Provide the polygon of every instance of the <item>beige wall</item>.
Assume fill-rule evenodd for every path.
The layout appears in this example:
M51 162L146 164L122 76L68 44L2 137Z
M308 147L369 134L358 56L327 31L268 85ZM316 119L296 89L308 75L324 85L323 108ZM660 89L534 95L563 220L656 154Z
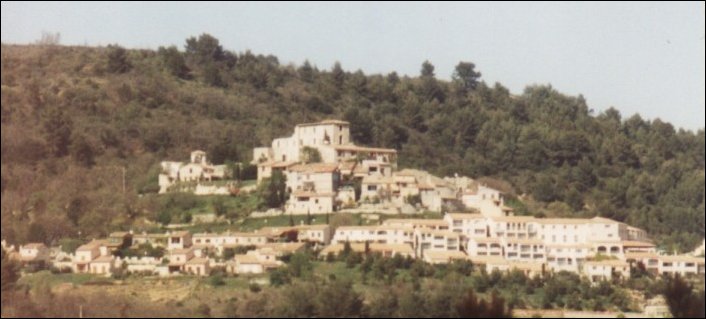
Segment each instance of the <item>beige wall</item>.
M334 200L333 195L329 196L296 197L292 195L286 205L286 213L301 215L309 213L310 214L324 214L333 212Z
M304 172L286 171L287 180L286 183L288 188L293 192L302 191L308 187L313 187L313 190L307 190L312 191L319 193L331 193L335 192L338 186L339 175L337 171L332 173L308 173Z
M354 242L362 243L366 242L388 244L413 244L414 240L414 231L410 228L406 229L399 227L388 226L382 225L383 226L363 227L339 227L336 231L332 242L340 244L347 242L355 243Z

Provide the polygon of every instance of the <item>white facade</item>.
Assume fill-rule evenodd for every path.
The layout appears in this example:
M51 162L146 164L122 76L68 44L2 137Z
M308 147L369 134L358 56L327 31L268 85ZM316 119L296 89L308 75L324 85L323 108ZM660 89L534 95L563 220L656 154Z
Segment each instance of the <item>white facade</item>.
M339 227L336 231L334 236L332 242L338 244L343 244L347 242L352 243L364 243L366 242L384 244L406 244L410 246L414 244L414 229L407 227L380 225L382 226L351 226Z
M330 151L333 146L353 145L350 139L350 127L349 123L342 121L328 120L316 123L300 124L296 126L292 136L283 138L278 138L273 140L270 149L258 148L254 151L254 159L260 160L267 156L269 161L278 161L282 162L293 161L297 162L302 161L301 154L302 148L306 147L310 147L318 150L322 157L323 162L328 163L336 162L338 153Z
M167 250L173 250L190 248L192 245L192 235L188 232L183 231L181 232L175 232L167 235Z
M504 205L504 200L502 192L483 185L478 185L476 190L469 190L462 195L462 203L468 208L478 210L482 214L489 217L499 217L508 215L508 210Z
M20 246L19 251L20 260L23 262L45 262L49 260L49 250L44 244L37 243L33 244L29 244Z
M201 151L192 151L189 163L176 162L170 161L165 161L161 163L162 172L159 177L160 194L168 193L171 187L180 182L197 182L219 180L226 178L226 169L225 165L213 165L209 163L205 152ZM219 191L214 193L206 193L210 195L224 192ZM202 188L201 193L205 193Z
M334 193L325 193L323 194L307 192L296 192L291 195L285 207L285 211L288 213L297 215L316 214L326 214L334 211Z
M417 255L417 256L424 258L425 254L430 251L460 251L462 243L460 234L445 230L435 230L424 228L417 228L414 232L414 241L413 246Z
M593 261L585 263L582 268L584 270L581 272L593 282L608 281L616 279L626 279L630 277L631 269L629 264L624 261L616 260L608 260L604 261Z

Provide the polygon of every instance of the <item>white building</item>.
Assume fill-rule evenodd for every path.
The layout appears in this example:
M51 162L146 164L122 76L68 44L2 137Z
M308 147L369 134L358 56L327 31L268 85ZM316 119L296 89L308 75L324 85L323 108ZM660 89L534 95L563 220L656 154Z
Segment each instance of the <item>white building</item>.
M259 250L254 250L242 255L236 255L233 261L228 262L226 268L227 272L234 274L261 274L269 270L280 267L283 263L277 260L275 254L261 251Z
M35 264L40 266L44 266L49 261L50 257L50 251L44 244L40 243L31 243L33 244L21 245L19 249L19 253L20 261L25 265L31 264Z
M79 273L87 273L91 272L90 263L102 256L107 256L108 254L107 248L105 247L103 242L95 240L87 244L80 246L76 251L75 256L73 261L74 267L74 272Z
M512 209L504 205L504 196L502 192L483 185L477 185L476 187L472 187L466 190L461 197L462 201L466 208L475 209L485 216L492 217L496 217L507 216L511 214Z
M363 243L367 242L371 243L388 244L406 244L412 246L414 242L414 229L407 227L381 225L379 226L346 226L337 228L332 242L338 244L343 244L347 242L352 243Z
M162 172L159 176L160 195L166 193L177 183L194 182L209 182L215 180L221 180L226 178L226 165L213 165L209 163L205 152L196 150L192 152L190 158L190 163L167 161L161 162ZM219 189L215 189L214 192L219 193L224 193Z
M630 277L631 271L631 267L627 262L620 260L606 260L602 261L591 261L585 262L582 268L583 269L582 273L594 283L602 281L611 281L617 279L626 279Z
M413 246L418 257L424 258L427 252L434 251L460 251L462 247L461 238L460 234L446 230L436 230L425 228L418 228L414 230L414 241Z
M377 162L390 163L393 167L396 162L396 151L392 149L363 147L357 146L352 142L350 135L350 124L344 121L334 120L325 120L320 122L295 125L294 134L288 137L274 139L270 148L262 147L256 148L253 153L254 163L275 162L305 162L306 160L303 155L305 148L310 148L318 151L323 163L335 163L350 160L373 160Z

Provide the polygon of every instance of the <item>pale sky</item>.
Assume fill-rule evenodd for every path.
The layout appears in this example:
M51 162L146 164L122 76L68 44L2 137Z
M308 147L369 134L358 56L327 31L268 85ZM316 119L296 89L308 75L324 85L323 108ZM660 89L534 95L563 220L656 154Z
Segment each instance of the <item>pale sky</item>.
M209 33L218 38L226 49L242 52L248 49L257 54L273 54L284 64L291 63L301 64L305 59L322 69L328 69L338 60L347 71L362 69L366 74L393 72L417 76L423 61L428 59L435 65L438 78L449 79L455 65L460 61L474 62L488 84L499 82L518 95L529 84L550 84L559 91L572 95L582 94L597 113L613 105L626 118L638 112L646 119L660 118L680 127L693 130L704 128L706 97L705 11L703 3L359 3L56 3L1 3L2 43L31 43L40 38L42 31L60 32L62 45L104 45L116 43L129 48L155 48L173 44L182 48L186 37Z

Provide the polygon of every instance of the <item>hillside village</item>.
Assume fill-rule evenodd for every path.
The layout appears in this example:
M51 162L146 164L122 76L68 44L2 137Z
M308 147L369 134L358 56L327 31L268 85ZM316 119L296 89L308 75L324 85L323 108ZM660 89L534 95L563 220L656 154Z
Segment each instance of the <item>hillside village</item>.
M669 255L658 251L644 230L606 218L540 218L516 215L505 205L503 193L466 177L440 178L420 170L397 170L397 152L393 149L357 146L352 141L348 122L327 119L321 122L296 125L293 136L273 140L271 146L255 148L253 164L257 165L257 182L262 185L278 174L286 177L287 200L281 213L290 215L346 214L347 209L364 208L376 211L410 212L410 217L422 210L442 213L442 219L392 218L372 226L293 225L288 227L266 227L250 232L197 233L174 231L159 234L151 233L117 232L105 238L93 240L70 253L38 243L11 245L3 241L1 247L28 270L53 268L60 271L110 276L116 273L134 273L165 277L186 275L207 276L216 269L235 275L264 273L282 266L287 257L306 250L314 252L320 259L334 258L341 253L379 254L384 257L401 257L421 260L429 264L445 264L457 261L469 261L489 272L518 270L529 276L542 276L554 272L566 271L579 274L594 282L627 278L638 265L653 274L704 275L704 259L698 250L689 255ZM159 181L162 194L178 182L210 182L225 177L225 166L209 164L205 152L194 151L190 163L163 162ZM209 194L230 195L229 186L202 191ZM144 255L120 256L125 249L144 251Z

